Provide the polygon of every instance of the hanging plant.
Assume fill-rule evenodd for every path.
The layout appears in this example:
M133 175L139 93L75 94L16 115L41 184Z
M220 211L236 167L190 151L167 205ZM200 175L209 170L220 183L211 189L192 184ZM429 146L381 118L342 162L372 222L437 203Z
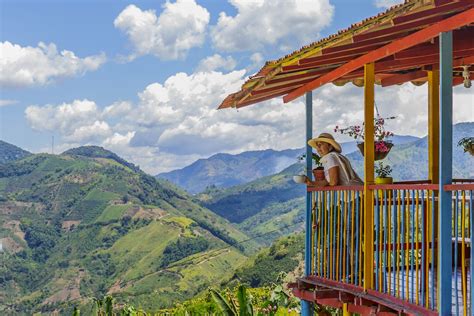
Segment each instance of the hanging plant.
M395 134L389 131L385 130L385 122L396 118L395 116L389 117L381 117L377 111L377 116L374 120L374 154L374 160L380 160L385 158L388 154L393 146L392 142L389 138ZM350 136L356 140L360 141L357 145L363 156L364 154L364 124L360 125L355 125L344 128L341 128L338 126L335 127L334 132L338 132L341 134Z

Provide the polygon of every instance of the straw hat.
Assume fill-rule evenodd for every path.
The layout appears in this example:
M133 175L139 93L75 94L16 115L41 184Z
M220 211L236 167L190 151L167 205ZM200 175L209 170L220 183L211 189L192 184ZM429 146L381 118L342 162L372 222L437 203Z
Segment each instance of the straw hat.
M308 145L316 149L316 142L325 142L329 144L333 147L336 152L341 153L342 149L339 143L337 143L332 135L328 133L322 133L316 138L314 138L308 141Z

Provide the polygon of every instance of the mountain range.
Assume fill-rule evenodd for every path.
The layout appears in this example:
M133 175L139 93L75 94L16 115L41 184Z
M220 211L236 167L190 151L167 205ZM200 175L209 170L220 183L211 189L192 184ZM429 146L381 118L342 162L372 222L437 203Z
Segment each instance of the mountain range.
M297 161L297 157L302 155L304 151L303 147L298 149L290 149L279 151L270 149L259 151L249 151L234 155L220 153L212 156L206 159L200 159L190 165L183 168L169 172L158 174L157 177L169 180L169 181L193 194L203 192L207 187L212 186L221 188L225 188L250 182L256 179L278 173ZM395 135L392 140L395 145L409 143L420 139L418 137L410 136L403 136ZM358 150L356 141L341 143L341 145L344 153L350 153Z

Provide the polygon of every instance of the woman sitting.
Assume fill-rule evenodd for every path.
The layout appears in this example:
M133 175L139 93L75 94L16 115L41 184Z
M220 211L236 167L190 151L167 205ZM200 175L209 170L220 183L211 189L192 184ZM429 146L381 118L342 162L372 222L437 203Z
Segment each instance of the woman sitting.
M338 186L363 185L363 182L353 169L348 159L341 154L342 149L339 143L337 143L332 135L328 133L322 133L316 138L309 140L308 143L311 147L315 148L321 158L321 162L324 168L325 179L313 181L306 179L306 183L309 185L318 186Z

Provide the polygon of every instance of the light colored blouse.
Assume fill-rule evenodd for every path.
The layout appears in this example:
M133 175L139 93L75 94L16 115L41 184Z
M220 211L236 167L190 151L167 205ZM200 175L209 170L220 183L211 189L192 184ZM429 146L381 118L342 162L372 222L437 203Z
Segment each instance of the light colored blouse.
M353 169L351 165L349 160L344 156L338 153L333 151L325 155L321 158L321 162L324 168L325 178L327 182L330 182L329 173L329 169L337 166L340 169L338 170L339 178L338 185L346 186L355 185L362 185L363 182Z

